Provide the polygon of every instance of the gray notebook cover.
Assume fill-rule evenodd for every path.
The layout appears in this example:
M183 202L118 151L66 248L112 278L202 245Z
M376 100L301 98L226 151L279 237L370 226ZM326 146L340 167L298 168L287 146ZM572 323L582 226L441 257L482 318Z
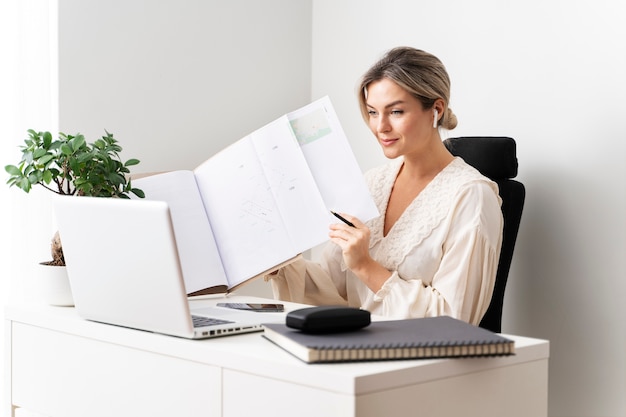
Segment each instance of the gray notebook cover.
M490 331L447 316L437 317L373 322L368 327L352 332L324 334L308 334L288 327L284 324L265 324L264 337L306 362L332 362L409 359L495 356L514 355L514 341Z

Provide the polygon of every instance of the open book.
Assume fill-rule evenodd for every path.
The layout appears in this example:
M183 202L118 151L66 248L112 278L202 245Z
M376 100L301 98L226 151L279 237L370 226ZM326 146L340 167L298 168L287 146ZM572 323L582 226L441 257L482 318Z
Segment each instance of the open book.
M338 220L329 211L348 213L366 221L379 215L349 144L328 97L324 97L302 108L281 117L236 142L214 155L192 171L175 171L137 179L133 184L145 192L147 199L166 201L169 206L187 292L192 295L226 292L251 279L271 271L293 259L303 252L328 240L329 224Z

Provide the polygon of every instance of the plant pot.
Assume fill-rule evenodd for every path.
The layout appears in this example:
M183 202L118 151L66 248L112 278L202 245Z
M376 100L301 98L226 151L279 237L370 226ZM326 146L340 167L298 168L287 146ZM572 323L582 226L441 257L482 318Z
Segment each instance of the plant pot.
M60 266L48 265L44 263L39 263L39 274L41 294L44 301L50 305L61 306L74 306L74 303L68 276L67 271L65 266Z

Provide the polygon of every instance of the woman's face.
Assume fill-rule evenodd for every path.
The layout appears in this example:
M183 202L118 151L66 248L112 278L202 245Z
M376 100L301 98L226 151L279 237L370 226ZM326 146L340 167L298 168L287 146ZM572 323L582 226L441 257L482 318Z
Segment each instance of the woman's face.
M386 157L392 159L403 155L408 158L412 156L419 157L426 150L433 137L438 135L437 129L433 128L434 108L424 110L422 103L393 81L383 78L368 85L366 103L369 115L369 127L378 140Z

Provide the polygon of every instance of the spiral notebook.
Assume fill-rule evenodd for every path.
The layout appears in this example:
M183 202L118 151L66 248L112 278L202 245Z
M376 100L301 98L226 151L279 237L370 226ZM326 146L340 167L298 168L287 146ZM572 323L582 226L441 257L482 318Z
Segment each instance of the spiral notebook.
M373 322L367 327L353 332L322 334L306 334L280 323L269 323L264 325L264 337L303 361L309 363L368 361L389 360L476 357L513 355L515 350L513 341L493 332L448 316L437 317Z

